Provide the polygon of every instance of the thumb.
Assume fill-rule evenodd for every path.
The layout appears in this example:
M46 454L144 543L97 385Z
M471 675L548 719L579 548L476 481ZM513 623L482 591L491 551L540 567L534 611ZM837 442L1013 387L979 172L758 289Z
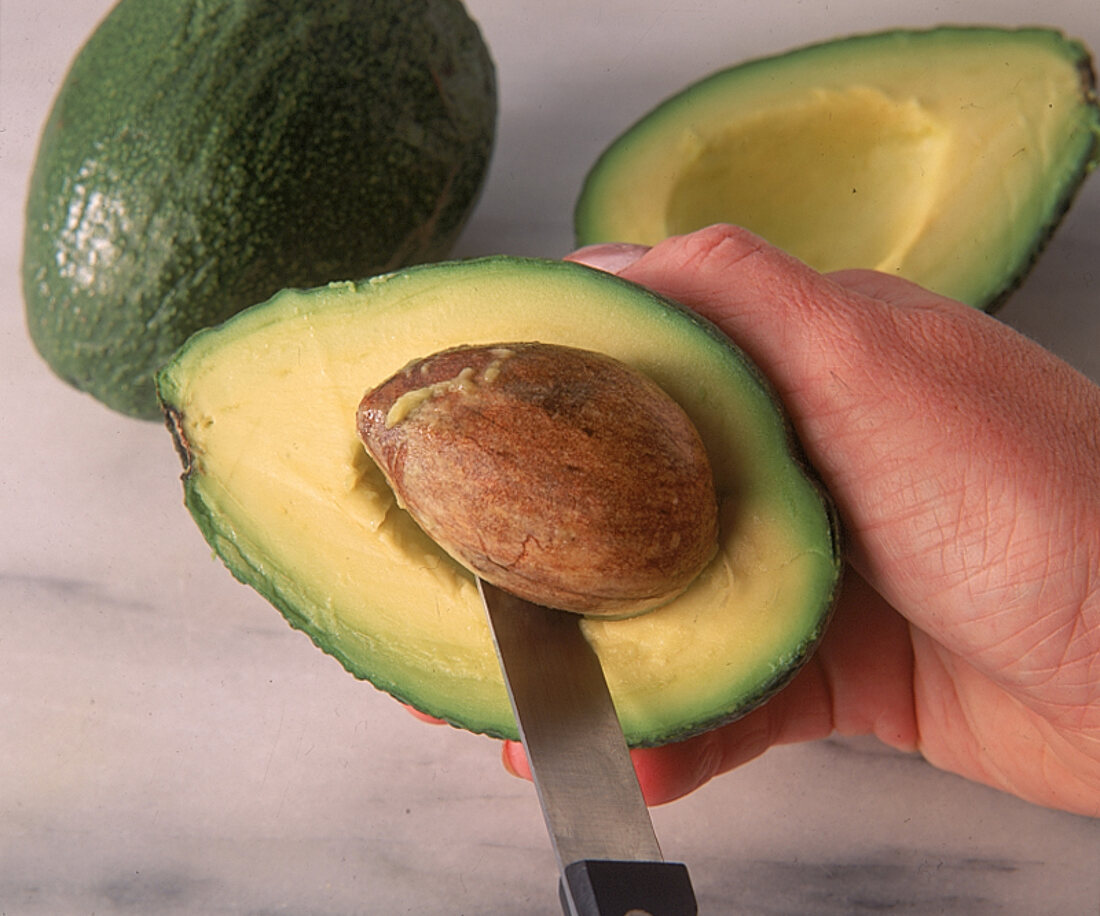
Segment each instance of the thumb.
M893 279L871 271L849 271L832 278L817 273L797 259L744 229L719 224L689 235L667 239L619 270L619 275L676 300L712 321L737 343L769 378L802 432L811 434L826 407L832 413L839 378L850 388L855 383L877 386L879 380L862 378L875 367L867 354L890 348L891 308L876 295Z

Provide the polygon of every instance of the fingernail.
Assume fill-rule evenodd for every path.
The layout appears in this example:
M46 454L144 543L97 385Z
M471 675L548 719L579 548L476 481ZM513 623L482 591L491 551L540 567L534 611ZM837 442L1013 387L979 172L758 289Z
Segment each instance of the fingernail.
M447 724L445 720L431 716L407 704L402 703L401 705L414 717L423 722L435 725L442 725Z
M568 255L565 259L614 274L618 273L635 262L648 250L647 246L625 243L600 243L580 248Z

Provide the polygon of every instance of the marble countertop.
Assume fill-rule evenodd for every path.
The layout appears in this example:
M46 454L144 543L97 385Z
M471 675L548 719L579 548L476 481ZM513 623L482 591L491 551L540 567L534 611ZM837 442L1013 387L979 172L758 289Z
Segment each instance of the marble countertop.
M56 380L33 351L24 328L19 278L22 202L39 131L71 57L109 6L109 0L4 0L0 14L0 177L7 216L1 227L0 389L4 411L0 466L0 915L149 914L557 914L554 862L532 787L504 773L493 741L417 722L387 697L349 676L215 561L181 504L178 461L163 427L119 417ZM689 864L704 914L793 914L1097 914L1100 910L1100 822L1035 807L864 741L827 741L778 749L652 815L666 855ZM721 65L840 33L945 21L1055 24L1100 50L1100 19L1091 0L974 0L919 5L861 0L690 3L468 0L498 60L502 109L498 146L488 186L457 253L564 254L570 247L570 209L584 171L605 143L659 99ZM1100 378L1100 178L1093 176L1036 270L1000 315L1095 378Z

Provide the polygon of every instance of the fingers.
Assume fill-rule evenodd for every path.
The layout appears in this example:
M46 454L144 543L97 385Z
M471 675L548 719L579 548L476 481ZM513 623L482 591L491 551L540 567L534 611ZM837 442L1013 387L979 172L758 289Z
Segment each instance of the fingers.
M713 778L757 757L774 744L817 739L827 736L831 730L831 721L820 669L811 663L792 684L769 703L730 725L714 729L685 740L657 747L631 749L631 756L644 799L651 806L667 803L691 793ZM506 740L502 748L502 762L508 773L527 780L533 778L521 743Z
M766 748L760 740L737 741L732 736L716 730L679 743L655 748L632 749L631 756L646 805L653 806L668 803L691 793L719 774L762 753ZM505 741L502 750L502 761L506 771L520 778L531 780L532 776L523 746L519 742ZM735 761L733 750L744 747L740 761Z
M659 805L687 795L718 775L750 761L774 745L821 739L835 732L843 736L872 735L894 749L910 753L918 747L918 729L913 696L913 660L907 624L856 574L848 573L834 619L816 655L787 687L742 719L680 742L631 751L639 782L648 805ZM511 774L528 779L532 778L521 744L507 741L502 750L503 765Z

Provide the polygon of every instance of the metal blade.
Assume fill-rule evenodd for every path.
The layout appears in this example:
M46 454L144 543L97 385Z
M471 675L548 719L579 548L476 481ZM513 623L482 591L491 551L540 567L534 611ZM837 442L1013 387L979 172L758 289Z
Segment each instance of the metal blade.
M661 861L662 856L598 658L582 634L577 615L546 608L516 597L479 579L478 586L490 621L499 658L560 870L579 860Z

